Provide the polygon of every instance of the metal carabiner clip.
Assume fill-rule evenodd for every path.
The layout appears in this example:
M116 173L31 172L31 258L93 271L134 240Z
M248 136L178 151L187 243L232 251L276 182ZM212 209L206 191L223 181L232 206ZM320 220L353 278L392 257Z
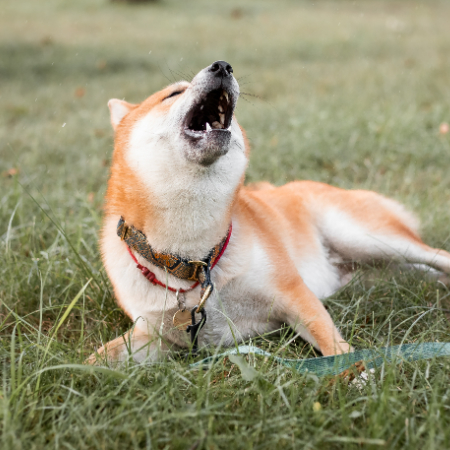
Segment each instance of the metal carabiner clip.
M201 319L196 323L195 313L196 314L199 307L198 304L192 308L191 313L191 325L187 326L186 332L190 333L191 343L191 353L196 354L198 350L198 334L201 329L204 325L207 319L206 312L204 309L200 309Z

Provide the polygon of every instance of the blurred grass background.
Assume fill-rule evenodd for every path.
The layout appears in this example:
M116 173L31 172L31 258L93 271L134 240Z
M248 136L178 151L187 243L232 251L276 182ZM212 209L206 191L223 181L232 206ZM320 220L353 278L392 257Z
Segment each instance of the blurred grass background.
M124 381L107 374L89 374L70 368L40 372L56 365L79 363L97 346L126 330L131 325L116 306L98 256L97 239L113 142L106 103L112 96L137 103L170 82L189 78L215 60L224 59L232 65L244 93L235 112L253 147L247 181L267 180L279 184L295 179L315 179L342 187L374 189L403 202L421 217L426 242L449 250L450 136L440 124L450 122L450 2L442 0L278 1L253 0L220 2L163 0L136 4L103 0L48 0L44 2L1 0L0 11L0 338L2 390L0 394L1 448L35 448L285 448L450 448L448 362L444 360L388 368L363 389L302 376L261 361L250 361L260 373L258 380L247 383L229 361L206 372L190 370L183 361L171 361L154 368L129 367ZM384 275L371 288L356 282L326 301L335 321L356 346L367 347L419 340L450 340L448 289L440 284L423 282L417 274ZM285 350L292 358L306 354L310 349L297 341ZM290 335L262 344L278 348ZM81 296L66 319L63 315L79 292Z

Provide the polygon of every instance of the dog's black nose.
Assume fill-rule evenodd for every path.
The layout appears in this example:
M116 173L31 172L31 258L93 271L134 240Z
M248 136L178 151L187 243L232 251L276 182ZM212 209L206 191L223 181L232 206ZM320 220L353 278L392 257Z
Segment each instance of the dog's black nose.
M216 76L226 77L230 76L233 71L233 70L230 64L229 64L225 61L216 61L210 66L209 71L213 73Z

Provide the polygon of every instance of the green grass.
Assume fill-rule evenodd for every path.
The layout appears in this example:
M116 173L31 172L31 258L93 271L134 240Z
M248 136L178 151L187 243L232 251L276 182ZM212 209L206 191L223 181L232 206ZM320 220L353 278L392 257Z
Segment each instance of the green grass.
M82 361L94 348L126 331L132 325L117 306L100 262L97 239L113 142L106 103L113 96L137 103L172 80L189 77L218 58L230 61L246 95L238 103L237 118L247 131L253 150L247 181L268 180L277 184L299 178L317 179L343 187L373 189L400 200L417 213L423 222L423 236L428 243L450 250L450 137L439 133L439 124L450 121L450 3L445 1L234 1L225 2L164 0L140 5L94 0L1 1L0 12L0 448L5 449L238 449L309 448L320 449L395 448L450 449L449 359L390 366L378 371L361 390L344 382L301 375L257 357L248 361L259 374L253 381L244 380L238 367L228 361L215 363L209 370L193 370L180 358L146 368L132 365L112 371L87 371ZM423 281L421 274L370 273L325 301L343 335L359 348L425 341L450 341L450 291L442 284ZM276 352L293 337L284 329L279 337L258 338L254 343ZM312 349L297 339L281 351L288 357L305 357Z

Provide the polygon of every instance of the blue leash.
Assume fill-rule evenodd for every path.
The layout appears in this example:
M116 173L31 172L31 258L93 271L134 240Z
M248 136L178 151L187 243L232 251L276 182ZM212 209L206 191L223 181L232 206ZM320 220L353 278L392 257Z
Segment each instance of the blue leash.
M335 356L320 357L303 359L291 359L275 356L257 347L244 345L226 351L217 355L205 358L189 366L196 367L208 364L227 356L232 355L253 354L272 358L277 362L285 366L293 369L300 373L313 373L318 376L337 375L341 373L357 362L363 360L365 363L365 367L369 369L379 367L385 362L395 362L424 360L431 359L435 357L450 356L450 343L421 343L417 344L407 344L371 350L367 349L363 350L358 350L352 353L343 354Z

